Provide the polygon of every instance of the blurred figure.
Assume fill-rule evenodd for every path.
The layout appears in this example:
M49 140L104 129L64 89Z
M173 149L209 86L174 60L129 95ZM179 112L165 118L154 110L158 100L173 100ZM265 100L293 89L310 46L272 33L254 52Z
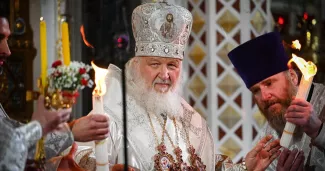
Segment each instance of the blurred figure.
M66 122L70 118L71 109L66 109L55 111L50 111L44 108L44 98L42 95L37 102L37 108L32 116L31 122L24 125L14 120L10 119L0 104L0 170L20 171L24 170L26 164L26 160L29 159L33 160L35 151L35 145L40 138L47 135L46 139L47 141L45 147L47 158L57 155L71 144L72 140L71 134L67 133L49 133L60 127L60 125ZM1 74L2 72L2 66L11 53L8 46L7 41L10 34L10 30L8 21L4 14L5 9L0 9L0 62ZM0 8L2 8L1 4Z

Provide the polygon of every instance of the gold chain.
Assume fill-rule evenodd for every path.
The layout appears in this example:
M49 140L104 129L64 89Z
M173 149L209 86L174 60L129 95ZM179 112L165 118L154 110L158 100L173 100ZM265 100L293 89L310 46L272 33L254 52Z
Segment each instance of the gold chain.
M204 169L206 167L202 162L200 157L199 157L195 154L191 154L195 151L190 150L193 149L194 149L194 147L190 145L189 132L188 128L187 130L184 122L181 118L180 120L181 122L183 127L185 130L186 140L186 144L190 157L189 159L192 167L196 168L202 166L197 166L193 163L195 163L198 161L202 164L203 164ZM166 133L167 136L171 144L176 151L176 148L174 144L169 135L167 130L165 130L167 118L167 116L165 117L163 116L164 121L163 125L162 130L163 128L162 137L162 145L164 142L164 134ZM159 146L159 142L158 137L155 131L151 118L149 112L148 115L151 127L156 140L157 146ZM175 127L176 138L177 148L179 148L179 143L178 132L178 128L175 117L172 119ZM162 126L162 124L158 116L156 114L156 117L160 125L161 124ZM192 159L193 158L195 159ZM193 160L195 161L192 161Z
M165 131L166 121L168 119L164 119L163 133L162 138L162 142L164 142L164 134L166 133L167 136L170 142L174 149L176 148L176 147L171 139L171 138L166 130ZM183 127L185 130L186 140L186 144L187 148L190 147L190 141L188 128L187 130L184 122L182 119L180 119L182 123ZM176 139L177 145L178 146L179 146L178 129L178 128L175 117L173 118L173 122L175 126ZM153 124L149 113L148 115L150 122L150 124L153 130L154 135L156 139L158 145L159 145L158 138L158 137L153 126ZM156 114L156 116L158 121L162 126L162 124L160 120Z
M168 133L165 129L167 119L164 119L164 123L162 124L157 115L156 115L158 122L162 125L163 125L162 142L163 144L164 142L164 134L166 133L167 136L170 142L174 149L176 148L176 147ZM184 121L181 119L180 119L182 123L183 127L185 129L186 141L186 145L188 149L190 146L189 132L185 125ZM156 140L157 145L159 145L159 142L158 137L155 131L151 118L149 112L148 115L151 127ZM173 117L173 122L175 126L176 139L177 145L178 147L179 143L178 132L178 128L175 117L174 119Z
M179 139L178 132L178 128L175 117L174 116L173 121L175 127L176 141L178 147L179 145ZM167 135L170 140L171 142L171 140L168 134Z
M159 143L158 135L157 135L152 122L151 118L149 113L148 112L148 116L152 130L153 134L154 134L157 146L161 143ZM164 139L165 129L164 129L166 124L166 120L164 120L164 124L163 129L162 136L161 140L163 144L164 143Z
M175 128L176 140L177 148L179 145L178 130L178 127L177 126L175 117L174 116L173 121ZM168 131L165 130L165 125L164 128L163 128L170 142L174 149L176 148L176 147L172 140L171 139L170 134L169 136ZM162 126L162 124L157 115L156 114L157 119L160 123ZM168 119L164 119L166 123L166 121Z
M188 128L187 130L184 122L182 119L180 119L182 123L184 130L185 128L186 141L187 147L190 147L190 143L189 134Z
M182 123L183 127L185 130L186 140L186 144L187 148L190 147L191 143L190 142L189 136L189 132L185 125L184 121L181 119L180 119ZM178 130L178 128L175 117L173 118L173 122L175 126L176 140L177 146L179 146ZM165 131L166 119L164 122L163 132L165 132L170 142L174 149L176 148L176 147L171 139L171 138L166 130ZM156 114L157 119L161 125L162 125L162 124L160 120ZM152 127L153 127L152 123L151 123ZM150 123L151 121L151 120L150 118Z

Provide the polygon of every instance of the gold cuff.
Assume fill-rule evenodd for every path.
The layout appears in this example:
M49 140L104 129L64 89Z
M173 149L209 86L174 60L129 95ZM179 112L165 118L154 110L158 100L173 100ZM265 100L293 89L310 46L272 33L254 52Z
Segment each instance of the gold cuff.
M96 162L96 165L99 166L105 166L109 164L109 162L104 163L100 163Z
M284 128L283 132L288 134L293 135L293 132L286 131Z

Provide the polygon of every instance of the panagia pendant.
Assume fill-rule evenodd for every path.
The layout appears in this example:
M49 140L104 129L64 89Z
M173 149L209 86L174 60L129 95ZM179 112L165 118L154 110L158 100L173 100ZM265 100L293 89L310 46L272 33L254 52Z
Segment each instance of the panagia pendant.
M166 171L173 170L173 166L175 162L173 156L166 152L166 147L162 142L161 144L157 146L158 154L157 153L154 157L155 166L155 170L160 171Z

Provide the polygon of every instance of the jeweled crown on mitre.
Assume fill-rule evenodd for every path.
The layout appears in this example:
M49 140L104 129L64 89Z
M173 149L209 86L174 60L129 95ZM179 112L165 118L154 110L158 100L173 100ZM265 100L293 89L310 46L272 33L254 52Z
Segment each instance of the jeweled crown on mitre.
M192 14L186 9L180 6L169 4L165 1L161 1L156 3L147 3L139 6L133 11L132 18L132 24L133 34L135 38L136 45L135 50L135 56L148 56L167 57L174 58L183 59L184 53L191 30L192 26Z

